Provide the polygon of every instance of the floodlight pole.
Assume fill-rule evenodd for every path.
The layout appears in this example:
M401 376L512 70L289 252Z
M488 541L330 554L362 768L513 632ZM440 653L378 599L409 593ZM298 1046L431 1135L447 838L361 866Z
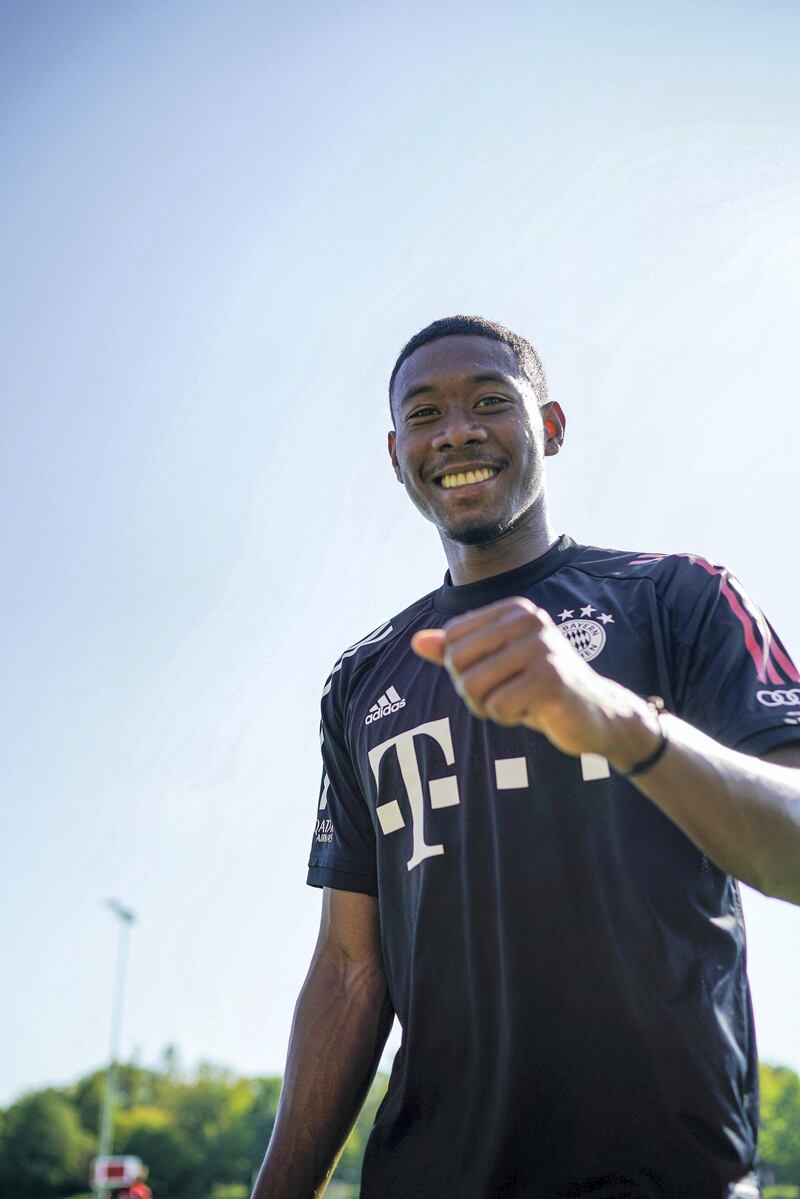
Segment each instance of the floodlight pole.
M115 899L109 899L106 904L120 920L120 932L118 946L112 1013L110 1060L106 1075L99 1138L98 1157L106 1157L111 1155L113 1144L114 1111L116 1103L117 1075L127 952L130 927L136 918L135 913L125 908ZM101 1183L96 1188L97 1199L104 1199L108 1191Z

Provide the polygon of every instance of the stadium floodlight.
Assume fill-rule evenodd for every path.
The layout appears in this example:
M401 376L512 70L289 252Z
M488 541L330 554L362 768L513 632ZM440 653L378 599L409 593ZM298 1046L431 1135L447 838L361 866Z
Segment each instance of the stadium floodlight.
M133 911L125 907L116 899L107 899L104 904L113 911L120 921L118 949L112 1011L110 1058L106 1074L99 1137L98 1158L108 1158L112 1152L114 1113L116 1102L117 1074L127 951L128 933L137 916ZM95 1183L96 1199L104 1199L108 1192L105 1186L99 1181Z

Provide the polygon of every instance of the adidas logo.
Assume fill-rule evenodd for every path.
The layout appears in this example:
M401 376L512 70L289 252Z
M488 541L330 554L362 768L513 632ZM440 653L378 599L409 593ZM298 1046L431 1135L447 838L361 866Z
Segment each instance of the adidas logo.
M369 724L392 713L396 712L405 706L406 702L391 685L387 690L371 708L365 720L365 724Z

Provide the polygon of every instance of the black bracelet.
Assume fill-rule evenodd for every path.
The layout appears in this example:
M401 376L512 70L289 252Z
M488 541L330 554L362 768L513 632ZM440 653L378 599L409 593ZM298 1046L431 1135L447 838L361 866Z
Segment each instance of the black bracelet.
M658 719L660 735L660 740L656 749L646 758L637 764L627 772L620 772L626 778L631 778L642 775L656 765L665 752L669 742L661 717L664 707L664 700L659 696L649 697L647 702L654 711Z

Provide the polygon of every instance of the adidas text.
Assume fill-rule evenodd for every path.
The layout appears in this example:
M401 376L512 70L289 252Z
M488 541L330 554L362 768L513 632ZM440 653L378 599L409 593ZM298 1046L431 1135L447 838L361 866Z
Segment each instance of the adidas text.
M406 700L400 697L394 689L390 688L386 695L382 696L371 708L365 719L365 724L370 724L386 716L397 712L405 706Z

